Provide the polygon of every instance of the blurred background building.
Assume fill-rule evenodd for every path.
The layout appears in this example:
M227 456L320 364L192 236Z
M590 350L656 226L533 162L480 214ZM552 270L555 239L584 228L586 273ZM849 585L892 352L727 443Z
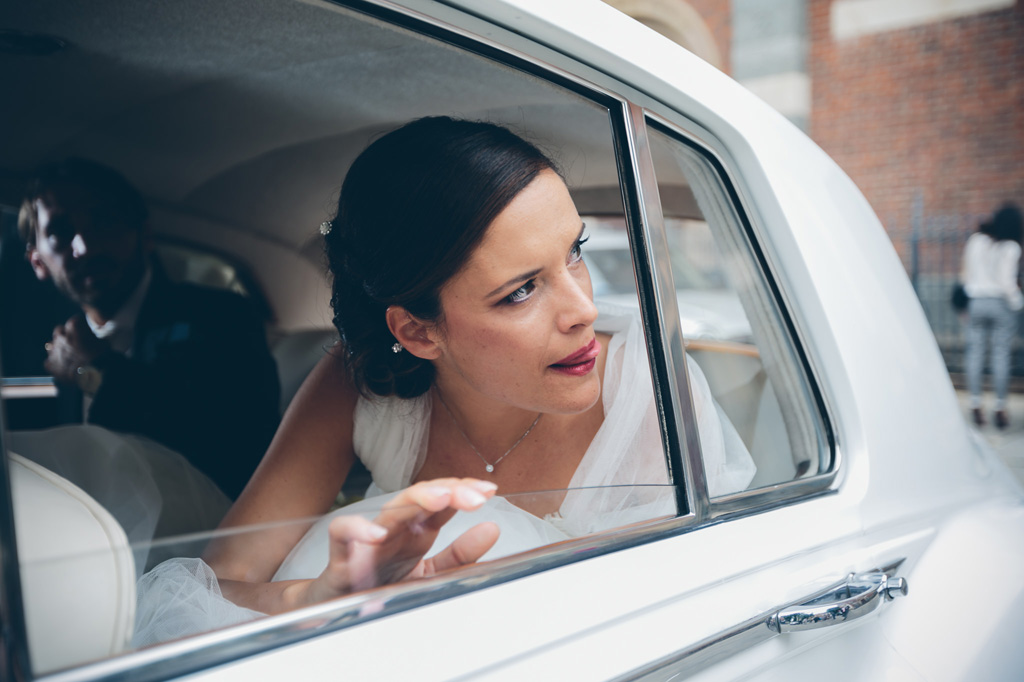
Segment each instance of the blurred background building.
M853 178L878 214L906 266L955 380L962 370L962 329L948 299L957 275L963 243L982 219L1008 200L1024 206L1024 0L604 0L684 46L738 80L804 130ZM1019 336L1014 355L1014 374L1018 388L1024 389L1024 345Z

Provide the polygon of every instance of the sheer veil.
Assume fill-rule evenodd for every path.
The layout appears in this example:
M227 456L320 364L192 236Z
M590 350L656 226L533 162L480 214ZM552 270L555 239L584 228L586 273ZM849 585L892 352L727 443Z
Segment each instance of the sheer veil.
M605 419L573 477L558 512L539 519L503 498L495 498L473 513L459 512L444 526L428 555L436 553L473 525L492 520L502 528L499 541L482 559L493 559L576 536L675 513L675 498L668 476L643 333L636 312L602 305L596 329L612 334L601 388ZM365 500L342 508L316 521L283 562L273 580L317 577L327 565L327 527L334 514L362 514L372 517L385 501L411 483L425 456L432 405L428 394L415 399L360 399L356 407L353 440L356 452L374 477ZM221 596L211 571L196 560L171 560L160 565L141 580L136 643L152 643L167 634L160 624L169 619L177 636L235 622L247 621L258 614L236 606ZM745 489L755 474L754 462L731 424L713 398L701 368L691 359L688 364L693 401L711 496Z
M494 498L482 509L470 514L459 512L443 529L430 553L439 551L471 526L484 521L496 521L502 529L501 539L482 559L492 559L555 541L675 513L675 500L669 481L643 334L636 311L601 303L596 329L611 334L602 388L605 419L570 482L569 489L558 512L540 519L501 498ZM378 495L391 495L410 484L425 457L432 404L429 393L413 400L383 399L358 401L353 438L356 451L374 478L365 500L335 513L354 513L379 507ZM704 374L694 361L688 360L690 382L710 494L715 496L744 489L755 475L754 463L732 424L714 400ZM317 576L326 565L328 517L314 525L284 562L274 579Z

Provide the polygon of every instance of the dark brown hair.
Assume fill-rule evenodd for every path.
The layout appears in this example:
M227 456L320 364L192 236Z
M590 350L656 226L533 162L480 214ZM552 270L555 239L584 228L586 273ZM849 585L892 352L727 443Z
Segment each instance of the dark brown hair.
M125 227L141 230L149 217L145 201L137 190L118 171L97 162L82 158L71 157L39 168L27 187L19 214L18 223L19 235L27 248L35 246L38 221L34 202L51 192L57 192L66 187L77 187L86 191L103 210L115 215Z
M535 146L500 125L441 117L420 118L376 140L357 158L347 173L340 194L337 213L325 238L327 259L333 278L331 304L351 377L363 395L414 397L428 391L434 379L434 365L407 352L393 353L391 348L395 341L385 321L386 308L397 304L424 321L441 321L439 294L446 282L461 269L493 220L542 170L555 169L553 162Z
M990 236L994 241L1011 240L1021 243L1022 239L1022 216L1020 209L1013 203L1007 202L994 214L991 220L983 222L979 227L979 231Z

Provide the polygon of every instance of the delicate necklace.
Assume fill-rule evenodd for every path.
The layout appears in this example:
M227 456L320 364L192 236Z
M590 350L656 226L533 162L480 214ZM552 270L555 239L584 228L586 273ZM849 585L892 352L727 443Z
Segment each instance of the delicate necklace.
M492 464L487 460L473 444L454 416L438 390L437 392L438 398L454 424L467 443L476 454L485 463L485 470L489 473L493 472L496 465L508 456L529 434L538 423L543 413L539 413L537 417L533 422L513 445Z

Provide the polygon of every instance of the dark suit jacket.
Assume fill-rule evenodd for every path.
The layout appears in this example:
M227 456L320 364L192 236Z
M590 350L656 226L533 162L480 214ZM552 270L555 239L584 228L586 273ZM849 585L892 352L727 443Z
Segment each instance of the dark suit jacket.
M260 461L278 425L280 387L275 363L267 346L264 326L247 300L235 293L169 281L157 268L137 319L131 358L113 354L96 363L103 372L103 383L91 402L88 422L114 430L145 435L179 452L210 477L231 498L237 497Z

